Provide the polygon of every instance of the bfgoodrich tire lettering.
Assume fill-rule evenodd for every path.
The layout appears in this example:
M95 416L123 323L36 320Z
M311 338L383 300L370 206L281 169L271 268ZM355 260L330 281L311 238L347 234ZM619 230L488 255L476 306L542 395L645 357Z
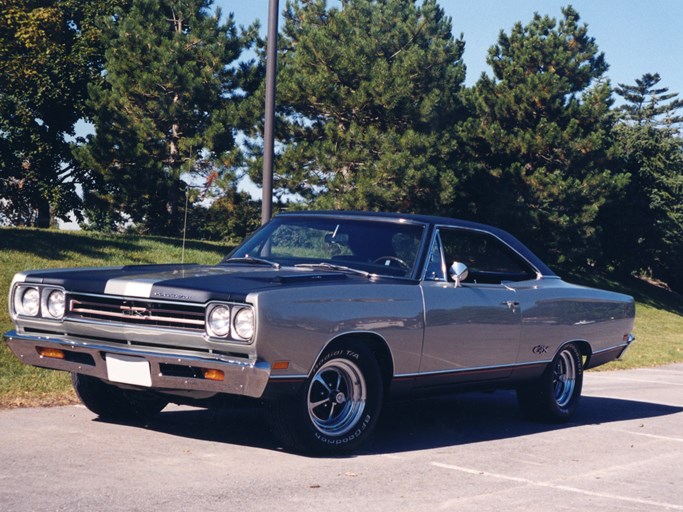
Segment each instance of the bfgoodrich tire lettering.
M572 417L578 406L581 394L583 377L583 364L581 355L576 345L571 343L562 347L541 377L535 381L520 386L517 390L517 396L520 407L526 416L544 421L557 422L565 421Z
M313 368L309 377L297 394L288 400L271 403L271 417L274 432L287 447L296 451L323 454L343 454L355 450L370 438L380 414L383 395L383 387L380 369L374 354L361 342L353 341L324 352Z

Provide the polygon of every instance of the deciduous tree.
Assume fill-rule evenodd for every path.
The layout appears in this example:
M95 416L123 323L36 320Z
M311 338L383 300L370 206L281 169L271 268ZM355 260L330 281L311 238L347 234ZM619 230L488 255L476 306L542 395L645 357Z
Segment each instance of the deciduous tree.
M102 54L97 20L111 10L113 5L122 3L115 0L88 1L84 0L0 0L0 215L6 223L33 225L46 228L57 218L66 219L69 211L80 206L80 200L76 192L76 183L87 180L86 173L76 164L71 151L75 123L86 114L87 84L99 76Z

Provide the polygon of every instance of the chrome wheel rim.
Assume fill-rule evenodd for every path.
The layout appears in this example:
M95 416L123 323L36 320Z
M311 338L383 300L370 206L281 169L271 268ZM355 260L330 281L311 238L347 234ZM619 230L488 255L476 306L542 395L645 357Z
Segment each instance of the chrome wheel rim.
M336 359L327 362L319 369L311 380L307 395L309 416L314 426L320 433L330 436L341 436L353 429L361 418L365 409L366 391L366 383L361 371L355 364L346 360Z
M555 400L558 406L565 407L572 398L576 383L576 378L577 372L575 359L569 351L563 350L559 355L553 369L553 388Z

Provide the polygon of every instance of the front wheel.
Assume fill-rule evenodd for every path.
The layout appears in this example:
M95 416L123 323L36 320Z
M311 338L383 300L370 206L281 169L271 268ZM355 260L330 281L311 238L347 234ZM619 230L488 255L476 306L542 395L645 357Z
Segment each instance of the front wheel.
M572 417L578 406L581 394L583 377L583 363L581 355L575 344L566 344L558 353L540 378L534 381L521 385L517 390L517 396L520 407L527 416L545 421L558 422L565 421Z
M72 384L80 400L89 410L104 419L127 421L145 420L157 415L169 402L149 391L125 390L105 382L97 378L72 372Z
M380 414L383 395L382 377L375 355L363 344L355 341L327 351L319 359L300 391L290 399L271 403L271 418L274 432L287 447L296 451L332 455L349 453L364 444L371 435Z

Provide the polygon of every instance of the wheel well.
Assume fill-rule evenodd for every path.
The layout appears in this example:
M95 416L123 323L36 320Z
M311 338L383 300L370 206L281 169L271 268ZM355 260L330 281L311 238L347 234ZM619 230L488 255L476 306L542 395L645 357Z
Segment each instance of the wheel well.
M583 340L576 340L571 343L576 345L580 353L585 359L584 363L584 367L588 366L592 355L592 350L591 346L587 341Z
M342 345L346 342L352 340L359 341L368 346L375 356L380 368L385 389L387 390L393 376L394 371L393 358L386 342L381 336L373 333L349 333L340 336L331 341L325 349L332 349Z

